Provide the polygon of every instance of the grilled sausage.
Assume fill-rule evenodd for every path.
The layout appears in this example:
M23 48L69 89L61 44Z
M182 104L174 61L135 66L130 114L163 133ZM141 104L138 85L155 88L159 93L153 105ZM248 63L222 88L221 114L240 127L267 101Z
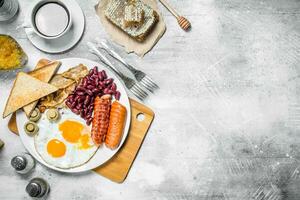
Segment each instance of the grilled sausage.
M111 102L111 96L109 95L105 95L101 97L101 98L97 96L95 99L94 104L94 114L92 122L92 127L91 134L93 141L95 145L99 146L104 142L106 133L107 133L109 123L109 119Z
M111 106L110 116L109 125L105 141L106 146L111 149L114 149L118 147L121 140L125 123L126 117L126 112L127 114L126 107L125 107L117 101L114 101Z

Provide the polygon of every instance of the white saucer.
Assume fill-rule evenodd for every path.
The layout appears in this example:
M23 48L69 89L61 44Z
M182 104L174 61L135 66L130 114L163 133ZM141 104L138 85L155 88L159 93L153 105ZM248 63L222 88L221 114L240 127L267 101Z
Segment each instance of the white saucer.
M69 31L64 35L56 39L48 40L40 37L36 34L32 32L29 28L25 28L25 32L26 32L28 38L34 46L42 51L49 53L61 53L66 51L70 49L76 45L80 40L83 34L85 26L85 20L84 15L82 10L78 4L75 0L64 0L63 2L66 6L67 8L71 10L72 14L72 25ZM28 11L28 13L25 20L27 23L30 19L30 14L33 8L39 1L35 1L30 7Z

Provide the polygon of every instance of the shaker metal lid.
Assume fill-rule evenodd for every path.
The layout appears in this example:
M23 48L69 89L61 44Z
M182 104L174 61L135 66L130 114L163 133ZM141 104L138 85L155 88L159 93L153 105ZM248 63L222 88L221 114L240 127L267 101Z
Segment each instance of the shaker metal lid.
M41 191L42 190L40 185L38 183L34 182L30 182L26 187L26 192L30 195L28 196L34 197L38 197L40 195Z
M0 7L4 4L4 0L0 0Z
M11 163L12 167L16 168L15 169L15 170L20 171L26 168L27 162L26 158L22 156L16 156L12 158Z

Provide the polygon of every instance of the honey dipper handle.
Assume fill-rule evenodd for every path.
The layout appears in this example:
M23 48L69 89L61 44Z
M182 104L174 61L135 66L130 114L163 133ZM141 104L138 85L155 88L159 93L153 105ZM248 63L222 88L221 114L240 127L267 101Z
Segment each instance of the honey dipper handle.
M177 18L177 20L180 16L174 8L165 0L158 0Z

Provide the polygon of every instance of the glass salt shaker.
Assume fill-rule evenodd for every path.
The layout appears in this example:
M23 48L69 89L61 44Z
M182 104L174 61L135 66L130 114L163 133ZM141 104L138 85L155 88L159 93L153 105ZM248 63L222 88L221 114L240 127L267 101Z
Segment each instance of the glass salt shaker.
M8 21L9 20L13 18L17 13L19 8L18 0L0 0L0 22Z
M17 173L24 174L28 173L31 169L32 170L35 165L35 161L33 157L30 154L26 153L21 154L23 155L18 155L12 158L11 163L12 167L16 170Z
M50 191L50 187L48 183L45 180L41 178L33 178L28 184L26 187L26 191L30 197L32 197L36 199L46 199L47 196Z

